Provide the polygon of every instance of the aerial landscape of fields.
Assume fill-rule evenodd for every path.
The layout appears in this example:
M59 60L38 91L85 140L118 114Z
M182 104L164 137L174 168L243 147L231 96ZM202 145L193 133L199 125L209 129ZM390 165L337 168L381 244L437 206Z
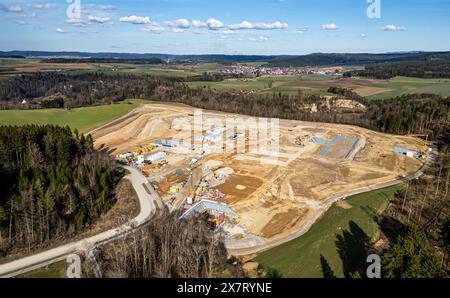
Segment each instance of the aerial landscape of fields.
M331 278L343 283L382 278L393 288L397 278L443 280L447 286L450 269L450 46L446 21L450 8L447 2L367 1L343 6L332 0L304 1L251 0L247 1L127 1L44 3L34 0L0 2L0 81L0 278L15 278L20 283L33 279L81 278L94 282L97 278L118 280L110 289L120 287L122 279L145 278L147 292L157 288L174 295L281 294L310 286L327 285Z

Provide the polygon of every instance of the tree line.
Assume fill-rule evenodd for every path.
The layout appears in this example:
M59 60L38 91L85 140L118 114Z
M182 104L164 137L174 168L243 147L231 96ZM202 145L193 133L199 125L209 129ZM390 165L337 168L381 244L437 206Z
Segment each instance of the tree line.
M450 78L450 61L440 60L432 60L428 61L403 62L389 63L384 63L365 66L364 70L356 70L344 73L344 77L359 76L381 79L390 79L397 76L401 76L425 78L441 78L446 79Z
M32 74L20 75L5 79L0 80L0 109L27 109L50 108L64 108L68 109L85 106L108 104L121 101L127 98L148 98L152 97L154 89L158 86L163 86L177 79L167 79L145 76L123 75L108 75L94 72L90 73L72 74L51 72L45 73L38 72Z
M263 95L238 93L207 88L190 88L179 78L159 78L148 76L120 75L109 75L98 73L90 73L73 75L53 73L37 73L30 75L23 75L0 81L0 108L69 108L111 103L130 98L144 98L167 102L178 102L190 105L195 107L263 117L272 117L297 120L338 123L356 125L379 131L398 134L427 134L434 139L448 127L450 98L437 95L421 94L406 95L381 101L368 101L348 89L335 87L330 87L329 91L337 95L329 101L318 95L304 94L300 91L294 95L276 93ZM330 108L329 102L333 103L341 98L348 98L367 107L365 111L349 108ZM311 105L318 107L316 112L311 111ZM208 80L217 80L216 76L210 76ZM28 103L21 103L25 99Z
M154 91L153 99L161 101L179 102L200 108L216 110L262 117L271 117L296 120L337 123L356 125L384 132L398 134L428 134L430 138L436 138L449 128L450 98L437 95L426 95L420 94L406 95L381 101L368 101L358 96L350 97L357 102L362 104L368 109L364 112L350 109L331 109L324 98L318 95L308 95L300 92L295 95L287 95L280 93L269 94L264 96L252 94L238 94L206 88L193 89L181 84L169 87L157 87ZM310 108L311 104L315 104L318 112L312 112ZM331 99L331 103L344 96L338 95Z
M116 200L114 193L115 186L122 175L122 171L109 157L106 153L97 151L93 147L93 141L90 135L86 137L77 133L73 134L68 127L27 125L22 127L14 126L0 126L0 180L2 184L0 191L0 257L19 251L30 251L38 247L47 245L54 240L67 239L91 225L104 213L110 209Z
M202 216L188 220L180 220L177 212L170 213L166 208L153 217L148 224L135 230L124 237L101 247L95 254L95 261L91 258L84 261L85 276L91 277L126 278L194 278L231 277L243 277L242 267L238 260L228 259L227 251L221 235L213 232L207 228L206 222L202 222Z

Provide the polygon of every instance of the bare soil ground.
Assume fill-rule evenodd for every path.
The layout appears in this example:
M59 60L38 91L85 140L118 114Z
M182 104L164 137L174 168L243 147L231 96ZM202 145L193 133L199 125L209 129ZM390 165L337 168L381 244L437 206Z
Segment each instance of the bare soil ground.
M218 186L213 186L225 194L225 201L238 214L237 221L239 225L251 233L270 239L275 239L302 227L321 209L324 201L332 196L348 192L356 189L394 180L417 171L422 166L422 161L393 152L395 145L419 152L425 151L424 141L414 137L389 135L353 126L321 123L307 123L299 121L280 120L278 138L272 138L269 142L279 141L279 158L264 151L248 152L249 142L245 143L246 152L211 153L203 152L200 165L212 161L217 162L223 167L230 167L234 172ZM149 144L160 138L168 139L173 137L184 138L192 136L190 130L181 129L173 124L185 121L193 126L193 114L197 109L182 105L151 104L140 107L122 119L95 131L93 135L96 146L108 146L115 154L135 150L137 146ZM154 169L148 173L150 177L157 176L161 182L159 190L164 195L170 185L186 177L174 177L174 170L188 168L186 161L198 157L199 153L181 153L168 150L168 165L160 169ZM212 111L203 111L203 119L213 119L212 123L218 126L223 125L225 117L255 118ZM355 139L341 139L330 145L310 142L310 138L315 137L329 141L336 136L349 136ZM341 79L340 84L353 84L353 79ZM303 144L295 144L296 137L304 138ZM330 147L328 153L321 155L321 150L326 146ZM365 141L355 146L356 139ZM363 80L357 79L358 85ZM321 84L324 82L307 82Z

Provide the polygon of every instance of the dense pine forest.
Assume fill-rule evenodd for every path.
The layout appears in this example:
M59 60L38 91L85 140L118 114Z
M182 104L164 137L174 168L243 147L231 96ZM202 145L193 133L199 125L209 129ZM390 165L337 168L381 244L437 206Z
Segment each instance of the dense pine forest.
M19 250L29 251L45 245L54 240L66 239L92 224L115 203L114 188L122 174L122 170L105 153L94 150L91 136L79 135L76 131L74 135L68 127L26 125L22 127L8 126L0 126L0 180L2 184L0 191L0 257Z

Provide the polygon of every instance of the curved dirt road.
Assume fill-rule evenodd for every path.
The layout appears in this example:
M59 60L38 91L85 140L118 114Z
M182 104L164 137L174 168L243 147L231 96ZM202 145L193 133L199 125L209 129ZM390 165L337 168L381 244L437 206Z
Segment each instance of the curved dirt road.
M138 216L121 226L81 240L73 242L39 253L7 263L0 265L0 277L13 277L48 265L65 259L69 255L81 250L85 250L100 244L106 243L123 235L135 228L147 222L155 212L157 207L161 204L159 196L141 172L133 167L124 166L130 173L125 178L130 180L138 196L140 205L140 212Z

